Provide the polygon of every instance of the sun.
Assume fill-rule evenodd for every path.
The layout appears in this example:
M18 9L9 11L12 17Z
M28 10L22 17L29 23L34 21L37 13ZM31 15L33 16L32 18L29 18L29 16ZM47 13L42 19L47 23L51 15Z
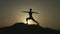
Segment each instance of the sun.
M31 20L28 20L28 22L25 21L25 24L29 23L28 24L28 25L37 24Z
M32 21L30 20L28 20L28 24L32 24Z

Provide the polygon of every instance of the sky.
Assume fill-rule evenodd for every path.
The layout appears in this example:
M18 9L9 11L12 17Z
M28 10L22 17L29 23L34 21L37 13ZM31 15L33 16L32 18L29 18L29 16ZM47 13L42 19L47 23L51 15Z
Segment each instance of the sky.
M23 22L25 23L25 19L29 16L28 15L27 13L23 13L22 11L29 11L30 8L32 8L34 12L38 12L40 14L33 14L34 19L37 21L39 21L37 22L41 25L39 26L46 27L54 29L60 30L60 0L0 0L0 27L3 27L10 26L16 23ZM30 20L29 22L32 24L32 23L36 23Z

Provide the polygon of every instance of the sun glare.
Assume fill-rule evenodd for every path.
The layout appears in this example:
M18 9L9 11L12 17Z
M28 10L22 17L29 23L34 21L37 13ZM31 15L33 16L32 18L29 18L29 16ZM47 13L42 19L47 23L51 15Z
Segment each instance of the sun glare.
M32 21L30 20L28 20L28 24L32 24Z
M36 23L31 20L28 20L28 24L31 25Z

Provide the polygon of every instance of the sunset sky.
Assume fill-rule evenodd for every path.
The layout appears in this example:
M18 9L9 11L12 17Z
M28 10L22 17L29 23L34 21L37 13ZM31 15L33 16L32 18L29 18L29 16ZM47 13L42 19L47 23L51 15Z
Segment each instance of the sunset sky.
M25 20L28 16L28 14L26 13L21 12L24 11L29 11L30 8L32 8L34 12L38 12L40 14L33 14L34 19L37 21L39 21L37 22L41 25L39 26L46 27L47 27L60 30L60 1L58 0L0 0L0 27L10 26L18 22L24 22L25 24ZM35 22L31 21L30 20L31 24Z

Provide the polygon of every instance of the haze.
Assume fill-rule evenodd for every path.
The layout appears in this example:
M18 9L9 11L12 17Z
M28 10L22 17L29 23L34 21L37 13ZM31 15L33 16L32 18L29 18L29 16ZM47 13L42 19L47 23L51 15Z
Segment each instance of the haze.
M23 11L28 11L30 7L31 8L33 9L33 11L41 13L39 14L33 14L34 18L35 19L39 22L40 26L47 27L60 30L60 1L58 0L0 0L0 27L10 26L16 23L17 22L25 22L25 18L29 17L28 16L28 14L20 12Z

